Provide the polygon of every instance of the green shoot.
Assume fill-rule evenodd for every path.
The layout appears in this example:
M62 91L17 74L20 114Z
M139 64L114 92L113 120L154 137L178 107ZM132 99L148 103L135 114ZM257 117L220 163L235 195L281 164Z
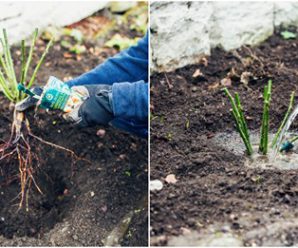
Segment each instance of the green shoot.
M36 78L37 72L39 71L40 67L44 61L45 57L53 43L53 40L50 40L49 42L38 63L36 66L31 78L27 86L27 88L31 88L31 87L34 82Z
M291 139L290 140L291 143L293 143L297 141L298 140L298 136L296 136Z
M23 81L19 82L25 85L26 84L25 79L26 81L28 71L29 69L33 54L34 49L38 34L38 29L35 29L34 34L33 32L33 37L29 52L27 59L27 61L24 68L23 74L22 79L23 77Z
M20 81L20 83L24 83L25 74L25 70L26 62L25 64L26 53L25 42L23 39L21 42L21 75L19 83Z
M54 41L52 40L50 41L36 66L30 79L28 81L28 73L32 59L34 49L38 35L38 29L35 30L29 52L27 58L25 41L23 39L21 42L21 67L20 71L19 82L17 80L14 66L12 58L10 46L9 45L7 33L5 29L3 29L3 39L0 39L0 41L2 48L3 53L0 53L0 89L3 93L11 102L16 103L21 100L26 96L20 93L18 89L18 83L22 84L29 88L32 86L36 78L37 73L40 67L43 62L45 57Z
M1 84L1 88L6 97L12 101L13 101L18 98L17 82L14 69L13 68L13 64L10 51L10 47L8 43L7 35L5 30L3 30L3 39L0 39L0 42L2 46L2 50L3 52L4 53L0 54L1 59L0 65L1 63L1 71L0 75L1 79L0 80Z
M262 122L261 131L261 135L259 147L259 152L260 152L265 155L267 154L268 149L268 145L269 125L269 110L270 106L271 94L272 80L269 80L267 86L265 86L264 91L263 97L264 97L263 111Z
M280 135L280 133L286 123L293 108L295 93L295 92L294 90L291 94L290 100L287 111L281 124L272 142L271 147L274 147L275 146Z
M252 146L250 140L249 133L247 125L243 112L243 110L238 93L235 94L235 98L234 99L226 87L225 89L224 87L224 91L229 99L230 102L232 106L232 114L234 118L236 123L237 129L246 147L246 151L248 155L251 155L253 152Z

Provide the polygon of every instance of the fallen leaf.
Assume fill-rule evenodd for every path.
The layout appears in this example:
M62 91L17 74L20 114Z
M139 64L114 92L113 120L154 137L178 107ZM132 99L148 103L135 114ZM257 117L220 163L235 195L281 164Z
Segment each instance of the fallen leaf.
M71 58L73 57L73 55L67 52L66 52L63 54L64 58L68 58L66 59Z
M215 90L216 89L220 86L218 82L216 82L208 86L208 90Z
M105 129L98 129L97 133L95 134L98 136L102 138L104 137L106 133Z
M208 66L208 62L207 58L203 57L200 62L202 64L206 67Z
M201 69L198 69L193 73L192 77L195 78L200 77L198 76L203 76L203 73L199 70Z
M222 86L231 86L232 82L230 78L225 78L220 81L222 82L220 82Z
M241 75L240 82L244 84L246 86L248 86L248 84L250 80L250 78L254 75L250 72L245 71L245 73L244 71Z
M177 180L174 174L171 174L167 175L167 177L165 179L166 182L170 184L174 184L178 181Z
M280 35L284 38L282 39L287 39L285 40L290 39L295 39L296 38L296 34L292 32L288 31L284 31L280 33L282 34Z

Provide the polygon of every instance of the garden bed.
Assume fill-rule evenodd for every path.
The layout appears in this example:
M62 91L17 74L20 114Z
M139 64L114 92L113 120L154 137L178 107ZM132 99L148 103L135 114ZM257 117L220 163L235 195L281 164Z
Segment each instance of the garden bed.
M236 131L235 124L230 111L231 106L222 89L225 85L232 92L239 91L250 131L260 131L263 107L262 100L263 88L270 78L273 82L270 115L270 131L276 131L280 124L286 111L291 91L296 90L295 106L297 104L298 54L297 56L298 39L285 40L277 33L255 48L246 46L231 52L225 52L218 48L213 50L211 56L204 58L200 64L188 66L166 74L156 74L151 77L151 103L152 107L151 128L151 180L157 179L163 182L163 189L151 192L151 245L208 245L221 246L225 244L244 245L297 245L298 239L297 209L298 177L296 170L279 170L245 167L245 154L234 153L229 147L233 144L227 142L221 145L213 140L221 133L231 134ZM177 183L168 183L164 180L168 174L175 174ZM292 126L293 130L298 127L296 120Z
M148 239L147 192L148 188L147 173L147 141L129 135L113 128L102 127L79 129L68 124L62 118L61 113L53 112L38 111L35 119L32 109L28 114L31 125L32 132L44 139L65 147L72 150L84 160L73 161L69 153L35 142L32 147L41 157L41 167L36 171L35 178L37 183L43 192L43 196L32 186L29 197L29 212L24 208L17 212L18 208L20 187L19 180L15 176L18 167L17 160L2 161L0 173L0 244L8 246L22 245L29 246L39 245L80 246L99 246L105 244L107 236L119 225L127 214L131 212L131 221L126 230L122 228L124 237L120 238L118 245L141 246L147 245ZM118 52L114 48L107 48L94 49L94 44L83 42L87 49L85 53L78 55L70 53L57 42L50 51L43 66L40 71L37 80L40 85L44 85L49 77L53 75L63 80L77 76L101 63L107 58ZM0 94L0 139L7 139L10 132L12 113L8 101ZM44 42L39 39L38 48L44 47ZM14 56L20 53L19 48L14 47ZM98 128L103 130L97 135ZM34 58L34 64L38 58Z

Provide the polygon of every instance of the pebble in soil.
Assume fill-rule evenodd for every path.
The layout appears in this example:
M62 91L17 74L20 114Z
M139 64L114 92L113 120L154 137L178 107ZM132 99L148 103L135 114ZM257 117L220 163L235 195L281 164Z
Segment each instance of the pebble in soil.
M275 150L270 147L271 141L274 137L274 133L269 135L269 142L268 153L266 156L258 153L258 145L260 140L259 133L255 132L250 133L250 137L254 152L251 156L246 156L245 166L252 168L272 169L285 170L298 169L298 147L297 142L292 151L285 153L278 153L275 157ZM243 142L238 133L233 132L231 133L218 133L213 137L211 142L213 142L217 145L223 147L236 155L240 156L245 155L245 147ZM295 135L289 132L288 137Z

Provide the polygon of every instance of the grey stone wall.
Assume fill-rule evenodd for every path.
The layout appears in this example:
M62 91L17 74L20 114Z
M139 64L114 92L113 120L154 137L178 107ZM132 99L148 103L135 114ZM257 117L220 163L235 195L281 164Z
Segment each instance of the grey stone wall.
M50 2L52 1L44 2L24 2L9 1L5 2L0 2L0 30L6 28L9 33L9 39L12 44L31 35L36 27L42 29L50 25L55 26L62 26L71 24L80 20L107 6L108 2L106 1L97 1L63 2Z
M255 45L263 41L273 33L276 26L285 25L298 25L298 2L285 2L283 1L275 2L196 2L151 2L151 49L152 71L170 71L180 67L198 62L202 56L209 55L213 47L219 46L227 50L235 49L244 44Z

